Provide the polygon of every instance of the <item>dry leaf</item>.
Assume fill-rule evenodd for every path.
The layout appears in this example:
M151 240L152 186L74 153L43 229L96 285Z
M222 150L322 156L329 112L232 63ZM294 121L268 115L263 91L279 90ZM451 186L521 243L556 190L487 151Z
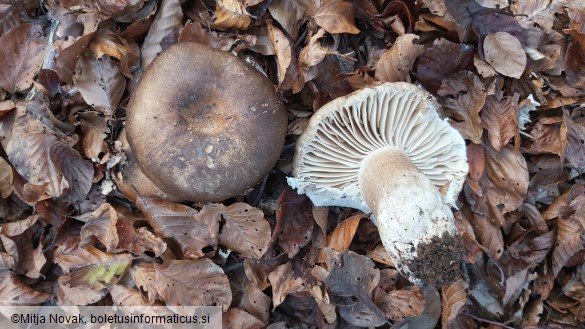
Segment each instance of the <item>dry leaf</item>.
M380 81L389 82L394 82L401 81L410 82L410 73L413 64L417 58L424 50L424 46L422 45L415 44L414 41L420 38L414 34L405 34L398 37L395 42L389 50L383 54L376 65L375 78Z
M280 305L289 294L306 290L303 279L299 277L294 278L294 273L291 262L287 262L287 263L280 265L268 275L268 279L271 284L272 288L273 310Z
M79 120L82 132L83 132L83 148L85 156L95 162L100 162L103 157L108 153L108 146L105 141L108 133L110 133L110 129L107 124L107 119L104 117L99 115L99 112L85 112L78 115Z
M522 45L516 37L506 32L496 32L494 33L489 33L486 37L483 44L486 62L490 64L497 72L503 75L515 78L520 78L526 66L527 60L526 54L523 49Z
M139 66L140 52L138 46L135 42L127 40L115 35L114 33L108 30L99 30L96 34L90 45L90 47L96 58L103 58L105 54L112 58L116 58L120 63L120 72L125 76L131 79L134 77L130 71Z
M157 14L147 34L141 47L141 62L143 70L147 68L155 57L166 48L167 44L163 45L163 41L167 41L168 39L175 40L178 35L178 30L180 29L183 16L179 0L163 0L157 11Z
M155 302L155 300L162 300L162 297L160 297L156 289L155 280L155 271L154 264L152 263L141 262L132 266L130 273L137 287L142 293L147 295L149 303L151 304Z
M321 5L313 17L316 23L323 28L329 33L333 34L340 33L358 34L361 31L354 25L354 13L352 4L341 0L330 0L321 4Z
M441 292L441 303L443 308L442 313L442 328L446 329L449 322L453 320L459 313L465 304L467 299L467 291L466 293L467 283L463 279L459 279Z
M105 203L92 212L78 216L75 218L86 223L81 229L80 237L81 236L80 246L84 247L93 243L92 237L96 238L106 247L106 251L111 252L115 251L119 241L116 226L118 218L116 210L109 204Z
M138 195L136 205L146 216L147 220L156 233L160 234L163 238L172 238L178 243L184 256L189 259L195 259L205 256L204 248L211 248L213 252L217 246L217 239L219 227L220 215L216 211L212 211L204 207L200 213L189 207L179 204L169 202L153 197L139 196Z
M300 250L310 242L314 226L314 221L312 213L312 206L310 200L304 195L299 195L290 188L285 188L279 198L277 202L276 218L277 224L275 228L273 236L278 238L278 244L288 253L289 258L293 258Z
M310 6L311 2L310 0L275 0L270 3L269 11L271 15L283 28L291 37L294 40L296 40L299 32L299 27L303 21L303 17L311 16L308 6Z
M12 168L4 158L0 157L0 198L4 199L8 197L12 194L13 174Z
M270 308L271 298L262 292L254 283L250 281L246 284L240 304L241 307L254 316L259 319L264 323L268 323L270 319Z
M585 173L585 121L582 120L579 122L572 120L567 111L564 111L563 118L563 124L566 129L566 143L563 155L568 161L571 166L580 173Z
M23 24L0 36L0 43L2 46L0 49L0 87L11 93L13 93L27 89L32 85L34 77L40 68L42 63L47 43L47 39L42 34L42 29L40 25Z
M241 3L236 0L217 0L216 2L215 15L212 26L212 28L224 31L232 28L237 29L247 29L251 23L252 19L251 15L247 11L245 7Z
M316 69L310 70L315 66L321 62L329 52L329 50L321 46L320 39L324 37L325 33L325 29L319 29L315 34L311 36L308 43L300 52L298 61L298 66L300 71L304 78L304 81L307 82L313 79L317 73Z
M472 223L474 228L475 228L474 232L478 239L478 241L489 253L491 257L495 259L499 259L502 254L504 250L504 242L502 233L498 225L497 225L488 218L474 213L474 217Z
M417 287L412 290L394 290L389 292L382 297L376 300L376 303L385 314L386 318L397 322L402 321L404 317L411 317L420 315L424 308L424 298L418 287Z
M498 151L507 144L512 137L516 137L516 145L519 141L520 137L518 127L518 106L519 94L516 93L513 97L507 96L500 100L498 100L493 94L487 97L482 111L481 120L482 127L488 130L488 138L492 147Z
M221 204L211 204L206 207L219 212L225 221L225 223L219 236L219 242L223 245L245 257L261 258L268 249L271 238L271 231L270 224L266 220L262 211L245 203L236 203L226 207Z
M52 297L49 294L37 291L28 286L18 279L17 275L8 270L0 270L0 306L24 306L37 305L47 301Z
M109 56L105 55L101 58L97 58L90 52L86 52L81 57L76 66L73 80L87 104L97 109L103 109L107 114L111 115L118 105L125 90L126 85L126 81L118 66Z
M292 53L291 45L288 39L283 32L278 29L268 22L266 26L267 26L268 34L272 43L273 48L275 51L276 56L278 65L278 79L280 85L283 82L286 76L287 69L291 63L291 59Z
M140 306L152 306L148 301L144 299L140 291L117 284L110 287L108 290L112 298L114 305L121 306L135 306L130 310L140 310ZM128 310L126 307L124 310Z
M267 325L254 316L243 310L236 308L230 308L227 312L222 315L222 329L259 329L263 328Z
M451 118L450 124L458 130L462 134L464 138L471 140L474 144L481 144L482 128L479 112L484 105L486 97L486 92L485 87L476 75L468 71L464 71L451 75L444 79L438 92L441 98L444 109L445 115Z
M167 305L180 306L195 306L214 305L221 306L225 313L231 303L232 295L228 279L221 268L209 259L205 258L196 260L171 260L161 264L155 264L155 284L157 292L163 299Z
M585 231L582 225L576 220L572 218L566 219L558 218L557 223L557 232L556 241L552 256L552 268L554 277L556 277L559 272L567 263L570 258L576 253L584 249L585 247L584 242Z
M357 230L358 226L362 219L368 216L364 214L359 214L346 219L340 223L329 236L327 240L327 246L335 250L340 253L342 253L348 250Z

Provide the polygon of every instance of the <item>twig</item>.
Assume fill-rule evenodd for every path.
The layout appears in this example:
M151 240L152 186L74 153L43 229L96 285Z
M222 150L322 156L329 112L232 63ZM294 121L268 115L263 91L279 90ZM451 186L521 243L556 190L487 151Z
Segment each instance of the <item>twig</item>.
M503 328L510 329L515 329L515 328L508 326L502 323L485 319L479 317L463 312L461 314L476 320L483 322L500 326Z

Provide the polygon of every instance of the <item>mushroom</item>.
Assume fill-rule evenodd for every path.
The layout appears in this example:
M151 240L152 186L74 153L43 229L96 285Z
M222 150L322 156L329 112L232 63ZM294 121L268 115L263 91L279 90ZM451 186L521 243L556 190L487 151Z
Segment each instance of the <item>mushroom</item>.
M288 177L288 183L300 193L306 193L314 204L320 206L346 206L370 213L379 230L381 241L401 273L417 284L429 284L439 286L454 280L459 273L459 260L464 249L458 237L453 215L448 205L453 206L468 171L465 143L460 134L437 114L438 104L430 94L411 84L399 82L382 84L377 86L360 90L327 103L312 116L306 129L298 140L293 165L293 177Z
M162 52L146 69L128 104L126 122L128 140L141 170L161 190L180 199L201 202L216 202L244 193L264 178L277 160L283 147L287 123L287 115L283 103L275 94L274 86L263 74L235 56L197 43L179 43Z

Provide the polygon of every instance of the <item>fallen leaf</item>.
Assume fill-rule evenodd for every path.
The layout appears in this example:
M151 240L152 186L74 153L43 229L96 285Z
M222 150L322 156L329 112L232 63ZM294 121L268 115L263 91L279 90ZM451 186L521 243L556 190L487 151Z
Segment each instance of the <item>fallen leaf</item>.
M136 289L129 288L122 285L117 284L108 288L108 292L109 292L112 298L112 302L117 306L134 306L129 310L140 310L140 306L152 306L149 302L143 298L142 294ZM124 310L128 310L126 307ZM163 304L161 303L159 306Z
M269 323L270 317L270 308L271 298L269 297L252 282L248 282L245 287L240 306L245 310L259 319L264 323Z
M248 28L252 21L252 17L241 3L236 0L218 0L216 2L215 13L212 28L224 31L231 28L244 30Z
M184 256L189 259L194 259L203 257L206 253L205 248L211 248L213 252L217 247L217 240L219 228L220 214L204 207L199 213L194 209L183 205L169 202L153 197L139 196L137 198L136 206L144 213L148 222L155 232L166 238L171 238L177 242Z
M245 257L261 258L268 249L271 238L271 228L262 211L245 203L235 203L227 207L220 204L211 204L206 207L219 212L225 223L219 235L219 243L238 253Z
M107 124L107 119L99 114L99 112L94 111L78 114L81 130L83 133L83 149L85 156L95 162L99 162L109 153L108 146L105 141L108 133L110 133L110 129Z
M448 323L453 320L461 311L466 302L467 298L467 291L466 293L467 283L463 279L459 279L459 280L453 283L448 287L442 291L441 296L441 303L443 308L442 313L442 328L447 328Z
M285 79L287 70L291 63L291 59L292 53L291 45L287 37L279 29L268 22L266 26L267 26L268 34L270 38L272 45L276 55L278 67L278 79L280 85Z
M155 284L157 292L163 299L167 305L180 306L195 306L214 305L221 306L224 312L229 308L232 300L232 295L228 279L221 268L209 259L205 258L194 260L173 260L167 261L162 264L155 263Z
M404 289L391 291L375 301L377 306L385 313L386 318L396 322L401 321L406 317L420 316L424 308L424 298L418 287L411 290Z
M504 241L502 233L499 226L492 222L489 218L476 214L474 216L472 223L475 230L474 231L478 239L478 242L483 246L490 256L497 260L501 257L504 250Z
M171 44L163 44L163 41L174 40L178 37L178 31L182 25L183 15L180 2L179 0L164 0L159 7L155 18L147 34L141 47L141 64L143 69L147 68L155 57Z
M563 155L564 157L574 169L580 173L585 173L585 121L576 122L570 117L567 111L564 111L563 116L563 124L566 129L566 143Z
M317 73L317 70L310 70L315 66L321 62L330 51L326 48L321 46L320 39L324 37L325 33L325 29L319 29L315 34L311 36L307 45L300 50L299 57L298 66L300 71L303 75L305 83L313 79Z
M222 319L222 328L227 329L257 329L264 328L266 324L254 316L247 312L238 308L230 308L227 312L223 314Z
M449 122L462 134L464 138L471 140L474 144L481 144L481 138L483 131L481 124L481 119L479 113L484 105L486 97L486 91L485 87L476 75L468 71L463 71L449 76L443 80L438 93L442 98L440 99L444 109L445 115L453 119Z
M272 294L273 310L280 305L289 294L307 290L301 277L295 277L291 262L287 262L287 263L280 265L268 275L268 279L271 284L273 292Z
M4 235L0 234L0 240L2 247L2 252L0 252L0 271L6 269L13 269L16 267L18 260L18 250L16 244L13 240L8 237Z
M512 137L515 137L516 143L518 145L520 138L518 126L518 119L519 111L518 106L519 94L516 93L513 97L507 96L500 100L498 100L496 96L492 95L488 96L482 110L481 119L482 127L488 131L488 138L492 147L498 151L507 144Z
M312 16L311 9L307 7L314 5L310 0L275 0L270 3L269 11L271 15L283 28L291 37L293 40L297 40L299 31L299 27L305 19L303 18Z
M102 58L106 55L116 59L120 62L120 72L126 77L132 79L133 77L132 70L139 66L140 54L139 48L137 44L131 40L125 39L118 36L108 30L98 30L90 46L90 48L95 55L96 58Z
M557 223L557 230L556 241L552 256L552 266L553 276L556 277L560 271L567 263L572 256L585 248L584 241L585 231L582 225L578 221L573 218L566 219L558 218Z
M106 247L106 251L110 252L114 252L119 242L116 226L118 218L116 210L109 204L105 203L92 212L78 216L75 218L86 223L81 229L80 237L81 237L80 245L82 248L93 243L92 237L96 238Z
M516 79L520 78L526 66L527 60L526 55L520 42L516 37L506 32L497 32L495 33L489 33L486 37L483 44L486 62L488 63L499 73L506 76L516 78Z
M47 39L43 35L41 25L23 24L0 36L0 42L3 46L0 50L0 87L11 93L22 91L31 87L34 77L40 69L47 44Z
M109 56L105 55L100 58L95 57L92 52L86 52L81 57L76 66L73 81L78 88L86 103L97 109L103 109L107 114L111 115L118 105L125 90L126 85L126 81L118 66Z
M354 13L352 4L341 0L330 0L321 4L321 5L313 17L316 23L323 28L329 33L333 34L342 33L358 34L361 31L354 25Z
M4 199L9 197L12 193L13 175L12 167L4 158L0 157L0 198Z
M37 305L47 301L51 298L51 295L46 293L40 292L33 289L21 281L16 274L8 270L0 270L0 306L24 306Z
M418 56L424 52L424 45L415 44L414 41L420 38L414 34L405 34L398 37L390 49L383 54L376 65L375 77L377 81L392 82L402 81L407 82L411 82L410 73L413 65Z
M278 238L278 243L288 254L289 258L293 258L298 253L302 247L306 246L311 240L312 233L314 228L314 221L312 213L312 206L310 200L304 195L299 195L294 191L287 187L282 192L277 202L276 218L277 224L275 228L273 236Z
M130 273L136 285L136 287L140 289L141 293L146 295L150 304L154 303L157 300L162 300L156 289L155 280L155 272L154 263L141 262L133 265L130 270Z
M332 233L328 236L327 247L329 247L340 253L347 251L356 233L358 226L362 219L368 216L364 214L359 214L346 219L337 226Z

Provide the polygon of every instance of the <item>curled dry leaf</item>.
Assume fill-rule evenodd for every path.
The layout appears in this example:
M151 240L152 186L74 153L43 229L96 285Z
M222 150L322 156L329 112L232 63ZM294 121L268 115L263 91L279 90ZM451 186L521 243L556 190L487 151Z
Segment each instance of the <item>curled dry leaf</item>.
M216 249L219 226L220 214L216 211L205 207L198 213L195 209L179 204L169 202L153 197L148 197L138 195L136 205L140 211L144 213L148 222L155 232L165 238L171 238L178 243L185 258L192 259L199 258L205 256L204 248L211 247L212 251Z
M507 144L512 137L515 137L516 142L514 143L518 145L520 137L518 126L518 106L519 94L516 93L513 97L507 96L500 100L499 101L495 95L488 96L482 111L481 120L482 127L488 131L488 136L491 146L498 151L505 145Z
M283 82L286 76L287 68L291 65L292 47L288 39L283 32L269 22L268 21L267 26L268 34L270 38L273 48L275 51L278 67L278 79L280 85Z
M252 17L241 3L236 0L217 0L212 28L224 31L232 28L235 29L240 29L244 30L248 28L252 21Z
M309 6L313 5L310 1L304 0L300 1L282 0L275 0L270 3L269 11L272 16L283 28L293 40L296 40L299 32L299 27L301 24L305 15L311 15Z
M415 44L414 41L420 38L414 34L405 34L398 37L390 49L383 54L376 65L375 77L377 81L392 82L396 82L401 81L410 82L410 73L413 63L424 50L424 46L422 45Z
M222 315L222 328L229 329L256 329L263 328L267 325L254 316L247 312L238 308L230 308L227 312Z
M155 264L155 284L157 292L163 299L167 305L180 306L197 306L214 305L221 306L225 313L231 303L232 299L232 295L228 279L221 268L209 259L205 258L196 260L174 260L168 261L162 264Z
M136 289L129 288L122 285L117 284L109 287L108 291L112 298L114 305L121 306L133 306L130 308L123 308L127 311L140 311L140 308L146 306L152 306L148 301L144 299L142 294ZM156 304L162 305L162 303L158 303Z
M18 262L18 249L15 242L7 236L0 234L0 240L2 248L2 252L0 252L0 270L7 269L14 269Z
M119 66L109 56L105 55L100 58L95 57L93 53L89 52L85 52L77 63L73 80L87 104L97 109L101 109L105 110L107 114L111 115L118 105L125 90L126 85L126 81L124 77L120 72Z
M104 203L91 213L87 213L75 218L85 222L85 224L81 229L81 237L80 246L84 247L93 243L92 237L97 238L105 247L107 252L113 252L117 247L119 240L116 227L118 215L115 209L108 203Z
M152 304L157 300L162 300L162 297L159 296L155 285L155 269L153 263L141 262L133 265L130 270L130 274L135 282L137 288L139 288L142 294L146 294L148 298L149 303Z
M298 66L300 71L304 78L304 81L307 82L313 79L317 72L315 69L311 69L322 61L329 52L329 50L321 46L320 40L325 34L325 29L319 29L315 34L311 36L307 45L300 51L299 58Z
M37 305L47 301L51 298L50 294L37 291L28 286L20 280L16 274L8 270L0 270L0 306L24 306Z
M178 36L178 31L182 26L183 15L180 2L179 0L163 0L158 10L155 18L147 34L141 47L141 60L142 68L146 69L157 55L164 50L163 43L164 40L170 41L176 39Z
M471 140L474 144L481 144L481 138L483 130L479 113L485 103L486 95L486 91L485 87L476 75L468 71L462 71L449 76L444 79L438 93L442 98L442 105L444 105L445 115L453 119L450 124L458 130L462 134L464 138Z
M47 43L46 39L42 34L42 29L40 25L23 24L0 36L0 43L2 46L0 49L0 87L11 93L27 89L32 85L34 77L40 68L42 63Z
M107 119L96 112L92 111L79 114L78 117L83 135L83 149L85 156L95 162L100 162L100 159L104 157L108 152L108 146L105 141L106 135L110 130L107 124Z
M270 225L264 216L262 211L245 203L236 203L226 207L221 204L211 204L207 206L210 210L219 212L225 221L225 223L219 236L219 242L226 247L239 253L245 257L261 258L268 249L271 238L271 232Z
M273 309L279 306L289 294L306 290L303 279L299 277L294 278L294 273L291 262L287 262L287 263L280 265L268 275L268 280L270 281L273 291L272 297L273 301Z
M498 225L488 218L478 214L474 214L474 217L472 223L475 230L474 231L478 239L478 242L483 246L490 256L497 260L502 254L504 250L504 242L502 233Z
M566 129L566 143L563 155L564 157L574 169L580 173L585 173L585 123L584 119L579 122L575 121L569 116L568 111L564 111L563 118L563 124Z
M442 291L441 295L442 312L442 328L447 328L447 324L451 321L455 319L458 314L465 304L467 299L467 291L466 293L467 283L462 279L460 279Z
M167 250L167 244L159 237L150 231L145 227L141 227L137 229L133 227L133 222L121 214L118 214L118 220L116 224L116 228L119 241L117 248L125 250L137 255L144 254L145 251L152 251L156 258L160 256Z
M556 241L552 256L552 267L555 278L560 271L567 263L572 256L585 248L585 230L578 220L571 218L568 219L558 218L557 223L557 232Z
M375 302L385 315L387 319L398 322L403 320L404 317L411 317L420 315L423 311L425 302L419 287L417 287L411 290L393 290L378 298Z
M354 19L354 13L353 6L351 3L340 0L329 0L329 1L322 3L314 16L315 22L329 33L333 34L340 33L358 34L361 31L355 26Z
M244 309L248 312L253 315L264 323L268 323L270 319L270 308L271 298L264 294L255 283L250 281L246 284L240 305Z
M12 168L4 158L0 157L0 198L4 199L8 197L12 194L13 175Z
M330 235L327 240L327 247L329 247L340 253L347 251L354 237L360 222L362 218L367 218L367 215L363 214L359 214L348 218L338 225Z
M486 37L483 44L486 62L488 63L500 74L518 79L520 78L526 66L527 60L526 54L520 41L514 36L506 32L496 32L494 33L489 33Z

